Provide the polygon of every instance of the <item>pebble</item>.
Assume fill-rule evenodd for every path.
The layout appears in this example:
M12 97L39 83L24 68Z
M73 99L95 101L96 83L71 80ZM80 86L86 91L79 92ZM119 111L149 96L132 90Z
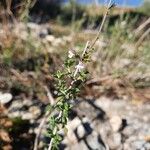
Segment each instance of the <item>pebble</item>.
M22 100L15 100L15 102L14 100L9 108L10 113L11 112L15 112L19 110L23 107L23 103Z
M34 117L31 113L27 112L22 112L22 115L21 116L23 120L30 120L34 118Z
M98 135L95 133L93 133L87 137L86 140L88 144L91 148L91 149L98 150L105 150L105 148L102 143L101 144L98 140Z
M118 116L112 116L111 120L110 118L110 123L113 131L115 132L119 131L119 130L121 127L122 123L122 119Z
M94 112L98 113L97 109L93 110L90 105L89 107L86 102L82 103L82 112L86 112L86 114L82 119L83 122L86 122L88 119L88 123L93 126L93 131L89 135L85 137L85 139L90 147L93 149L100 149L96 139L97 135L93 135L93 132L100 133L100 135L104 141L105 145L107 145L110 149L121 150L121 149L128 150L141 150L143 149L148 150L150 149L147 141L144 140L144 136L149 135L150 135L149 125L149 121L148 118L144 119L142 119L144 115L149 114L150 110L147 105L149 105L150 104L146 104L146 106L138 106L133 105L129 102L124 100L123 101L119 100L114 100L112 101L108 98L102 97L93 102L96 106L102 109L110 119L108 120L104 120L103 122L96 120L96 122L92 121L92 117L94 117L90 114L96 113ZM123 124L122 120L125 118L127 122L127 124L121 132L120 129L121 128ZM80 150L80 146L78 142L78 147L75 148ZM89 114L87 110L91 110L89 112ZM81 131L82 135L83 137L83 133ZM80 132L79 127L78 131ZM72 150L72 147L69 148ZM76 107L80 108L79 106ZM86 109L85 111L83 110ZM80 110L79 113L80 115ZM86 120L83 119L85 118ZM123 139L123 144L122 142Z
M79 138L83 138L85 134L85 130L83 126L83 125L80 124L77 128L77 134Z
M14 112L8 113L8 117L13 118L20 117L21 115L20 111L18 111Z
M69 130L74 130L81 124L81 120L77 117L76 117L71 121L69 121L67 126L68 130L71 129Z
M31 106L33 104L32 100L24 99L26 100L23 100L22 104L26 106Z
M0 103L2 104L6 104L11 101L13 97L11 93L0 93Z
M68 131L67 135L62 142L67 146L68 150L72 150L81 149L88 150L87 144L93 149L103 150L105 149L98 137L98 133L105 145L107 145L110 149L114 149L118 150L122 149L127 150L137 150L135 149L144 150L150 150L150 145L149 141L146 141L144 137L150 135L149 123L150 120L148 115L150 112L149 106L150 107L149 103L145 104L145 106L138 106L133 105L127 101L123 100L123 102L120 100L116 100L112 101L108 98L103 97L95 101L91 101L95 104L93 105L83 100L82 103L78 103L83 106L78 106L75 109L77 112L77 115L73 119L68 121L67 127ZM30 120L33 124L39 121L38 117L41 115L41 111L40 107L32 101L19 99L12 101L8 110L8 116L12 118L15 117L20 117L24 119ZM106 119L102 120L98 118L94 119L101 110L102 109L106 114ZM127 125L121 132L120 129L122 126L122 120L125 118L127 121ZM88 123L87 131L83 124ZM30 133L34 133L37 132L33 129L34 130L30 130ZM81 111L77 111L77 108L80 110ZM97 108L93 107L97 105ZM123 143L121 142L123 138Z
M114 134L109 138L108 143L112 150L113 149L118 149L121 145L121 134L120 133L116 133Z

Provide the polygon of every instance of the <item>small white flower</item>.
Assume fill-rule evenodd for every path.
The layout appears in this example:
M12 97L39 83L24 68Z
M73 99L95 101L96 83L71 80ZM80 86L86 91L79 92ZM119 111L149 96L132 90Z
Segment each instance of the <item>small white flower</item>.
M77 66L74 67L79 70L79 72L83 69L85 68L83 62L82 64L81 60Z
M70 58L72 58L75 54L70 50L69 49L68 56Z
M82 69L83 70L85 68L84 64L80 61L78 65L75 66L76 70L74 74L75 77L79 71L80 73Z

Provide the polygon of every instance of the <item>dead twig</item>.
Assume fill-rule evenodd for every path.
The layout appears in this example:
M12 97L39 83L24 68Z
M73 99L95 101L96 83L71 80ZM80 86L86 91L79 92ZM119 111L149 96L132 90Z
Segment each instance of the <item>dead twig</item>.
M150 31L150 27L148 30L146 30L136 43L135 46L138 47L139 47L145 38L145 37L149 35Z
M42 120L38 128L38 129L35 139L34 145L34 149L32 150L38 150L38 146L39 140L42 130L42 129L44 125L47 120L48 116L49 117L51 113L51 111L46 111L45 115L44 115ZM47 96L51 105L53 106L55 101L50 91L47 86L43 86L46 92L47 92Z
M149 24L150 24L150 17L143 23L134 31L136 37L137 36L138 36L141 31Z
M55 102L51 92L50 91L47 86L43 86L43 87L47 93L47 96L50 104L53 105L54 105Z
M92 49L96 42L98 40L103 27L108 14L110 9L115 6L113 5L115 4L110 4L112 3L111 0L110 0L105 13L104 15L101 23L97 34L93 42L90 46L89 49Z
M47 119L51 112L49 112L47 111L44 116L38 128L38 130L35 138L34 145L34 149L32 150L38 150L38 143L41 133L43 127Z

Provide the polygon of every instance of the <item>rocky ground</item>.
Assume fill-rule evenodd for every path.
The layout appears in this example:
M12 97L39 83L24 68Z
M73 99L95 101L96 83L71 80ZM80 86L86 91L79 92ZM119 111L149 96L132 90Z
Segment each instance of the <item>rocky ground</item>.
M150 127L149 129L150 119L149 115L150 109L150 103L139 105L133 105L130 101L115 99L110 99L105 97L101 97L96 100L84 100L79 101L79 102L74 110L77 114L75 118L69 122L68 126L69 128L69 132L67 138L63 141L66 142L69 149L73 150L78 149L96 149L101 150L105 149L124 150L146 150L150 149L150 145L149 140L150 136Z
M80 149L83 150L106 150L110 149L117 150L150 150L150 115L149 117L150 109L150 103L143 103L134 104L133 102L126 100L107 98L109 97L101 97L95 100L93 99L84 99L76 100L75 106L71 112L69 121L67 126L68 130L68 134L65 137L59 149L74 150ZM39 124L43 116L43 111L46 106L37 100L32 100L23 99L25 100L19 99L14 99L6 105L7 109L5 112L5 116L12 118L14 126L9 133L12 137L10 137L10 141L3 137L5 142L10 144L11 148L7 145L6 149L12 148L16 150L26 150L33 149L33 146L35 135L37 132ZM44 132L40 137L40 141L39 146L41 150L44 144L48 140L44 138Z
M39 124L44 116L45 109L48 103L48 97L44 88L42 87L47 86L50 90L54 91L52 75L60 64L62 65L60 58L61 52L64 55L73 41L74 40L72 34L59 36L48 25L39 25L32 23L28 23L25 25L20 22L17 26L9 25L6 33L4 29L0 29L0 48L5 50L0 58L0 70L0 149L7 150L33 150L34 141L39 128ZM141 88L137 89L126 87L125 80L114 79L111 75L108 75L108 79L105 79L99 83L95 91L90 90L80 95L87 97L97 97L93 99L80 98L75 101L73 110L70 113L69 121L67 126L68 130L68 134L64 136L64 139L60 145L60 149L73 150L109 150L150 150L150 101L149 88ZM144 74L139 72L129 73L129 80L131 76L134 82L141 81L140 84L149 86L150 77L149 74L149 65L144 64L145 68L143 69L146 73ZM46 123L43 127L43 132L40 136L39 149L44 149L43 147L48 143L50 139L45 138L45 131L46 127ZM120 59L113 64L122 69L131 63L132 59ZM89 70L92 74L96 69L94 65L102 54L100 51L92 57L95 62ZM101 38L96 44L99 50L100 50L108 46L110 45ZM134 51L134 49L127 44L124 44L120 49ZM124 94L130 94L132 98L122 98ZM79 41L82 39L81 34L74 39ZM102 68L107 70L107 63L103 63L106 64ZM103 86L104 81L104 87L101 92L99 86ZM104 96L105 91L111 97ZM76 49L82 48L79 44ZM134 100L139 100L139 103L135 103ZM60 53L58 56L52 52ZM65 50L66 51L57 51L60 49ZM84 39L86 32L89 31L84 31ZM116 72L116 75L119 79L119 75ZM4 66L3 61L7 62ZM54 30L58 32L58 28ZM8 35L9 40L6 40ZM16 47L14 49L14 42ZM36 54L40 55L38 58ZM86 38L89 39L87 34ZM93 72L93 66L95 70Z

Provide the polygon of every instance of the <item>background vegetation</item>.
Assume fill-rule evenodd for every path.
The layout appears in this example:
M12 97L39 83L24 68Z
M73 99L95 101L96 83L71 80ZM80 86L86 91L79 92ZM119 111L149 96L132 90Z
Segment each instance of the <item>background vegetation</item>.
M92 41L95 36L105 10L104 6L87 5L89 6L80 5L72 1L64 5L59 1L50 0L45 3L42 1L35 1L25 0L23 1L0 1L0 92L5 93L11 93L14 101L17 99L24 99L37 100L42 106L42 110L41 117L44 113L44 110L49 102L49 96L47 96L47 91L50 91L53 97L56 98L56 90L54 86L54 80L53 76L54 72L62 67L62 63L69 50L78 51L80 52L85 46L86 41ZM83 98L88 97L98 98L102 94L122 98L126 96L131 100L144 102L150 100L150 43L150 8L149 1L145 1L143 5L139 8L121 8L117 6L112 10L110 12L101 34L95 46L95 51L91 58L93 62L86 66L90 74L85 85L78 96ZM0 146L3 150L6 145L11 148L15 145L19 147L22 142L27 143L28 150L33 148L33 142L29 143L29 139L35 139L35 134L34 134L26 139L22 136L22 138L17 137L16 132L20 137L28 125L28 121L24 122L22 118L15 117L11 117L4 112L10 107L12 102L10 101L0 105L0 113L5 123L0 123L0 126L3 132L0 129L0 134L5 133L7 140L3 139L0 135ZM6 126L5 122L9 122L9 126Z

